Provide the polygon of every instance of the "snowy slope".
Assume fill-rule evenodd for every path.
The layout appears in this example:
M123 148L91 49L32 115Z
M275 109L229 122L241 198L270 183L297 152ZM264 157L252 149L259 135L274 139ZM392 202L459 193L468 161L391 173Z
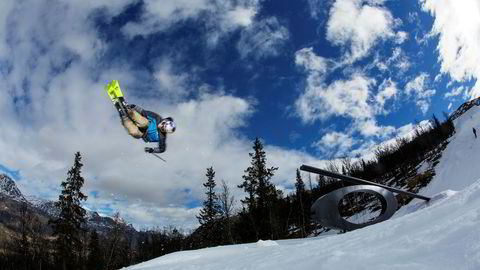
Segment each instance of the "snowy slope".
M480 107L474 107L455 121L457 132L451 139L436 168L436 175L428 187L422 190L421 194L432 196L431 202L427 204L421 201L414 201L399 211L393 218L382 223L344 234L305 239L274 241L261 241L257 243L219 247L173 253L126 269L133 270L173 269L190 270L196 269L209 270L238 269L271 269L275 270L290 269L308 270L329 269L455 269L480 269L480 138L474 139L472 127L480 131Z
M463 191L448 195L442 200L438 200L428 207L410 214L362 229L344 234L318 238L261 242L250 244L218 247L192 251L177 252L128 268L133 269L151 270L155 269L186 270L200 269L205 270L244 269L300 269L304 270L325 269L462 269L480 269L480 179Z
M440 162L435 169L436 175L430 184L425 189L420 192L424 195L430 196L447 189L456 190L461 190L467 187L474 181L480 177L480 138L475 139L472 129L475 126L480 136L480 106L474 106L454 121L456 129L456 133L450 138L450 142L442 155Z

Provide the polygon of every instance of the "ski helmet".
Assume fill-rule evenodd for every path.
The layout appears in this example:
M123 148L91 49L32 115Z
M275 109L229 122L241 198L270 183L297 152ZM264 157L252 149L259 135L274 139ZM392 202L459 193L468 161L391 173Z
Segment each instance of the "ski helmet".
M159 125L158 125L161 131L167 133L172 133L176 130L176 126L173 120L173 118L169 117L167 117L161 121Z

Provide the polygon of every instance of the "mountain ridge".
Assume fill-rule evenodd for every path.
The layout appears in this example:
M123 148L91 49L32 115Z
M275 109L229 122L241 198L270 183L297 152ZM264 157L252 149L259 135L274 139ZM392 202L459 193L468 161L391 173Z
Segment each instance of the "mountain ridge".
M44 217L45 220L49 219L53 219L59 216L60 210L55 206L55 202L32 196L24 196L13 179L6 174L0 172L0 222L5 223L11 223L15 218L21 215L18 213L14 213L21 210L23 203L36 214ZM94 229L101 233L105 233L112 229L116 222L113 218L106 216L101 216L97 211L91 211L86 209L87 213L86 218L86 226L90 229ZM136 231L131 224L127 225L129 230L137 232Z

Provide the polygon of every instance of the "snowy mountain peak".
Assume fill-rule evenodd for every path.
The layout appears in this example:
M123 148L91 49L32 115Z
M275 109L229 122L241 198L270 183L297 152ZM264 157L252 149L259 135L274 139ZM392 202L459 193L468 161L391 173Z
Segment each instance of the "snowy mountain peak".
M5 195L11 198L16 200L25 201L25 198L17 187L15 183L11 178L4 174L0 174L0 193L1 195Z

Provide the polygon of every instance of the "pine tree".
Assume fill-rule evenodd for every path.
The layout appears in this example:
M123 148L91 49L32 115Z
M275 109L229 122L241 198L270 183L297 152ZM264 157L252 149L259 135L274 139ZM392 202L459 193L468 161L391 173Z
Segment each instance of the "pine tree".
M306 236L305 229L306 220L305 215L304 201L305 193L305 185L301 176L300 171L298 168L296 171L296 181L295 185L296 189L296 194L298 205L297 214L299 221L298 219L298 224L301 230L301 236L304 237Z
M275 238L274 231L276 220L274 209L274 202L277 197L277 192L275 187L270 181L274 174L274 171L278 169L277 167L266 168L266 154L263 149L263 145L259 138L256 137L253 148L254 152L248 154L252 158L251 162L251 166L244 171L246 173L242 177L245 181L237 187L245 189L243 190L248 193L248 197L240 201L248 207L248 215L250 217L252 226L257 238L266 239L270 239ZM246 217L247 215L242 215Z
M60 214L58 218L49 222L53 225L54 234L56 237L56 253L58 261L64 270L69 269L75 269L80 257L80 252L82 249L82 243L80 237L80 233L82 229L82 225L85 224L85 219L86 211L80 205L81 201L84 201L88 198L80 191L84 183L84 179L81 175L81 169L82 167L80 151L75 154L75 159L73 167L69 170L67 178L61 185L63 189L55 206L60 210Z
M222 232L220 227L221 223L219 220L221 216L221 209L219 199L215 192L216 183L214 179L215 175L215 172L211 166L206 172L207 180L203 185L206 189L206 198L203 203L203 207L200 211L200 215L196 217L201 225L200 229L200 234L203 239L205 246L210 246L220 244L222 239Z
M98 233L95 229L90 235L89 246L88 251L89 251L87 263L87 268L93 270L99 269L103 269L103 253L101 248L100 246Z
M210 224L217 220L220 214L220 207L218 198L215 192L216 183L214 179L215 175L215 172L212 167L207 168L206 177L207 175L207 181L203 185L206 189L206 198L203 203L203 207L200 211L199 217L198 215L197 218L201 225Z

